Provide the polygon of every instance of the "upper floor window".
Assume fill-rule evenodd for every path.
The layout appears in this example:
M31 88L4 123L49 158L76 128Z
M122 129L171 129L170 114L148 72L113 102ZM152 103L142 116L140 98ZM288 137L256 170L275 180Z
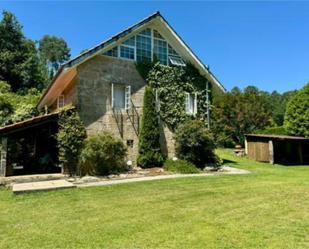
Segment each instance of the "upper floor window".
M137 35L136 38L136 56L137 61L151 61L152 59L152 47L151 36L139 35Z
M59 95L57 99L57 108L61 108L65 106L65 102L64 95Z
M148 61L159 60L162 64L166 65L185 66L185 63L181 57L157 30L148 28L129 38L123 42L119 45L108 51L103 54L114 57L118 57L131 60L140 61Z
M164 41L160 39L154 39L154 50L153 48L154 55L162 64L167 65L167 45L166 41Z
M112 94L111 92L112 100L112 108L123 109L129 109L131 104L131 88L130 84L129 86L118 84L112 84Z
M186 93L185 106L185 110L187 114L191 114L195 115L197 112L197 96L196 92L195 94L190 93Z
M135 58L135 51L134 47L132 47L121 45L120 48L120 57L122 58L131 59L129 60L134 60Z
M113 48L114 49L109 50L103 54L113 57L118 57L118 47L117 46Z

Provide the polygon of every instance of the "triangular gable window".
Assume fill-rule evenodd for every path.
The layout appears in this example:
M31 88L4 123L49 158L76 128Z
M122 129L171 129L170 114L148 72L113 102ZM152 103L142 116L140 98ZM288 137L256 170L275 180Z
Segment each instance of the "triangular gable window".
M138 61L146 61L150 62L156 60L165 65L184 66L186 65L184 61L181 57L171 46L157 30L148 28L142 31L136 35L129 38L119 45L108 51L103 54L106 55L126 59Z
M105 55L113 57L118 57L118 47L117 46L113 48L114 49L109 50L103 54Z

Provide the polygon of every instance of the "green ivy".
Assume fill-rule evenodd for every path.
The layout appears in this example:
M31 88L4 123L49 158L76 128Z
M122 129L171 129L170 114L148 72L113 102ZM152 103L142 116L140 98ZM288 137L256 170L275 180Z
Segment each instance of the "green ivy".
M63 167L65 172L69 173L71 175L75 175L78 163L78 159L83 145L83 143L86 137L86 131L84 126L80 119L78 113L71 107L64 107L59 114L58 124L59 128L57 135L57 139L59 152L59 160Z
M177 67L165 66L158 63L153 65L149 64L137 64L137 69L145 79L148 85L156 89L160 102L160 115L169 128L174 131L180 123L182 123L187 120L195 118L207 122L206 117L207 104L206 97L206 89L207 79L201 75L195 67L189 64L185 67ZM185 92L197 94L197 106L198 111L196 117L189 115L185 112ZM211 92L210 94L210 101L211 99Z

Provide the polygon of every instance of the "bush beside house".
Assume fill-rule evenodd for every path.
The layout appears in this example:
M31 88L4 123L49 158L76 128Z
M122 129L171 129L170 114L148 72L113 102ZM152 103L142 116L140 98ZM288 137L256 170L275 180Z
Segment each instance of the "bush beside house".
M211 134L202 121L192 120L179 125L175 132L176 150L176 154L178 158L185 160L192 163L198 167L198 168L202 169L206 166L212 166L216 167L219 166L219 160L214 151L215 145L213 138Z
M116 138L111 134L107 132L102 132L104 133L98 135L87 138L84 144L84 148L81 152L80 159L80 166L79 170L82 175L108 175L112 173L118 173L127 169L125 161L126 151L127 151L125 146L121 140Z

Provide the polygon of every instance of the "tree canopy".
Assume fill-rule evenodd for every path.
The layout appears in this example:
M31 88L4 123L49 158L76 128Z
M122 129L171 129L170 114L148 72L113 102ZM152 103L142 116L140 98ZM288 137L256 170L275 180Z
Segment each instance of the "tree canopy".
M39 42L39 49L40 55L49 72L49 75L52 77L56 72L59 68L61 64L70 59L70 50L66 42L63 38L60 38L55 36L45 35Z
M22 32L22 27L13 14L7 11L3 11L3 16L0 22L0 80L6 81L10 85L12 90L16 92L21 89L28 89L33 87L41 89L45 86L47 78L46 71L43 64L41 62L36 49L35 42L26 38Z
M284 124L287 131L292 135L303 136L309 138L309 83L308 83L288 102L285 116L285 120Z

